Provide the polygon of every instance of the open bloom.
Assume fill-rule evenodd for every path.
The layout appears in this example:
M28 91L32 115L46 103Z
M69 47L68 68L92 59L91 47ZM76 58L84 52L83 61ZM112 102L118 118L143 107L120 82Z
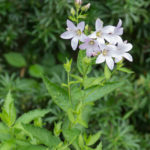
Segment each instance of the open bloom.
M101 45L101 52L99 56L98 56L96 60L96 64L98 64L102 63L106 61L107 66L112 70L114 67L114 62L113 58L112 58L116 50L116 46L109 44L111 45Z
M96 22L95 26L96 30L96 31L92 33L89 37L92 38L96 38L99 44L100 45L105 43L105 40L109 42L110 43L115 44L119 41L121 41L121 37L118 35L121 35L123 32L123 28L121 28L122 23L120 19L119 22L117 26L117 27L111 25L105 26L103 28L103 22L99 19L97 19Z
M82 44L78 47L83 50L87 49L86 50L86 55L89 57L93 55L93 53L100 51L98 44L99 43L95 40L88 37L87 37L83 44Z
M83 41L82 42L84 41L86 37L84 33L83 33L85 26L85 22L80 22L77 26L77 27L69 20L67 20L67 31L62 34L61 33L61 38L66 39L72 39L71 41L71 45L74 51L75 49L76 51L79 41Z
M128 43L127 42L127 41L122 42L124 41L117 43L115 54L114 53L115 61L116 63L122 60L123 57L130 61L131 63L133 60L132 56L128 53L132 48L133 47L132 44Z

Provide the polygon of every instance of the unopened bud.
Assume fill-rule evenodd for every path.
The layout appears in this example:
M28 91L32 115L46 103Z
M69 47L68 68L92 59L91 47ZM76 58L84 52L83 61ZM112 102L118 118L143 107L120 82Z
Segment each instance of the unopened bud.
M82 5L82 0L75 0L75 4L80 5Z
M71 8L71 13L74 17L75 14L75 12L74 8Z
M69 62L68 58L67 61L64 65L64 67L67 73L68 71L68 74L71 70L72 58Z
M82 11L86 11L90 8L91 4L89 2L86 6L85 4L82 8L81 7Z

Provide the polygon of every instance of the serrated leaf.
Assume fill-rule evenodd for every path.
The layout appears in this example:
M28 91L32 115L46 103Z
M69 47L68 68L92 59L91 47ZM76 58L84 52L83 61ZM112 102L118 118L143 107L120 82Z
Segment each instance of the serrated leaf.
M86 94L85 98L84 99L85 102L92 102L97 100L105 96L106 95L107 95L116 89L120 87L125 83L123 82L119 82L115 83L108 83L103 86L99 86L93 87L89 89L85 90Z
M80 50L78 54L77 65L77 67L79 71L82 75L88 74L91 70L91 64L87 63L89 64L85 63L86 58L87 59L91 59L86 57L86 52L84 50Z
M4 56L7 62L11 65L15 67L22 67L26 66L26 61L24 57L19 53L14 52L11 52L4 54Z
M0 141L7 140L11 137L9 133L9 129L5 124L1 123L0 124Z
M4 104L2 108L2 114L1 112L0 117L7 126L11 127L14 123L16 119L16 110L14 104L14 99L12 97L11 92L9 92L6 97L5 100Z
M18 127L16 128L20 127L20 125L21 123L26 124L27 124L34 120L35 119L40 118L44 116L51 111L47 109L43 110L40 110L36 109L38 110L33 110L26 113L22 115L22 116L18 118L16 122L15 127Z
M53 136L51 132L44 128L36 127L35 127L31 125L22 125L24 129L28 134L29 132L29 136L31 135L35 138L39 140L41 144L43 144L49 147L53 147L57 146L60 142L60 139L57 137Z
M101 131L99 131L99 132L93 135L90 135L86 141L86 145L90 146L96 143L99 139L101 135Z
M102 77L91 77L84 80L84 87L85 89L89 88L93 86L100 85L100 83L106 78Z
M53 101L63 110L67 112L68 109L71 108L69 101L69 99L67 91L62 88L56 84L51 82L48 78L43 76L43 80L46 87L48 91L48 92L52 98Z

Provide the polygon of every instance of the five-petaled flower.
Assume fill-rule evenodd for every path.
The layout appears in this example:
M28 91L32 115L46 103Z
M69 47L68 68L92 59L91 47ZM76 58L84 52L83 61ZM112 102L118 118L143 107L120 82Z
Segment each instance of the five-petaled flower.
M72 39L71 41L71 45L74 51L75 49L76 51L79 41L83 42L86 38L85 34L83 33L85 26L85 22L81 22L76 26L69 20L67 20L67 31L62 34L61 33L61 38L66 39Z

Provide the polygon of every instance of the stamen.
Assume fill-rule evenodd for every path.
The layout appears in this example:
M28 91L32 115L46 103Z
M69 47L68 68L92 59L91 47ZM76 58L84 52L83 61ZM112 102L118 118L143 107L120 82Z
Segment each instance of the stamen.
M96 35L97 37L101 37L101 32L100 31L96 33Z
M76 33L79 37L82 33L80 29L79 28L76 32Z
M102 56L107 56L108 52L108 51L104 49L102 53L104 55Z
M90 45L94 45L95 43L92 39L89 43Z

